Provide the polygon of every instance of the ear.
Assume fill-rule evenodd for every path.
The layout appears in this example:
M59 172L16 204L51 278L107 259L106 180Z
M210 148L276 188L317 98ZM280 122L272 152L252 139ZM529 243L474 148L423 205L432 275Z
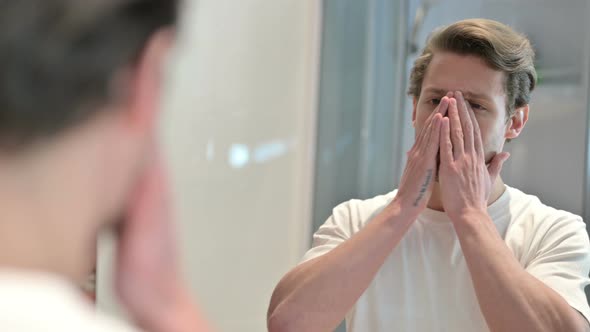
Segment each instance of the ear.
M131 72L130 83L130 92L127 102L129 124L134 128L141 131L152 131L156 128L158 112L161 106L164 82L166 62L174 41L174 34L172 29L166 28L158 31L150 38Z
M513 139L518 137L524 128L528 120L529 110L529 104L525 105L525 106L518 108L512 117L510 118L506 128L505 139Z
M412 124L414 128L415 128L417 112L417 103L418 101L416 97L413 97L413 103L412 120Z

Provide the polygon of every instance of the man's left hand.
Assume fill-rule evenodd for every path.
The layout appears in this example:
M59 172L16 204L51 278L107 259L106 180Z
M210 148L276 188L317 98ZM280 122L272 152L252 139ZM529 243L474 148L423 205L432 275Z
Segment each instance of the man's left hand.
M455 92L448 109L448 118L444 118L441 129L440 146L440 160L439 177L443 206L447 214L453 222L457 222L464 217L473 213L487 213L488 200L497 177L501 170L503 164L508 158L510 154L503 152L495 155L490 164L486 167L485 154L479 125L472 110L468 107L461 92Z

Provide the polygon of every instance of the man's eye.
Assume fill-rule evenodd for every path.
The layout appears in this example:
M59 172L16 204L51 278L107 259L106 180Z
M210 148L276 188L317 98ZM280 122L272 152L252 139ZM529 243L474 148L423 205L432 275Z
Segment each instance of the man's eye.
M472 109L475 110L484 110L484 107L482 105L475 103L469 102L471 103L469 103Z
M433 105L439 105L441 100L440 98L436 98L432 99L428 102L431 103Z

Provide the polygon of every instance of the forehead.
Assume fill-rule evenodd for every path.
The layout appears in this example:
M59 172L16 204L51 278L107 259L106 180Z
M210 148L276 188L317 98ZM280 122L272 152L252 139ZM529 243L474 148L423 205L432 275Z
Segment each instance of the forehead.
M432 90L455 91L462 91L467 95L471 93L492 99L501 98L505 96L504 86L505 76L503 72L490 68L483 59L470 55L461 55L449 52L436 52L429 65L424 78L422 86L422 91Z

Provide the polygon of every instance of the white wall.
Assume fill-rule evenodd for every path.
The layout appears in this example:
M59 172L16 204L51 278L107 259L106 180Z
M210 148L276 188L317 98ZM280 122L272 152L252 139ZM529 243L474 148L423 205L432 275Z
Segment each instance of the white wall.
M188 277L204 312L219 331L264 331L267 305L273 288L283 274L296 264L307 247L310 233L314 160L317 76L321 2L313 0L239 0L200 0L192 3L184 10L185 18L178 56L173 62L169 94L163 125L163 140L172 175L183 260ZM116 310L109 292L110 256L111 246L103 243L99 265L98 301L101 308L110 311Z

